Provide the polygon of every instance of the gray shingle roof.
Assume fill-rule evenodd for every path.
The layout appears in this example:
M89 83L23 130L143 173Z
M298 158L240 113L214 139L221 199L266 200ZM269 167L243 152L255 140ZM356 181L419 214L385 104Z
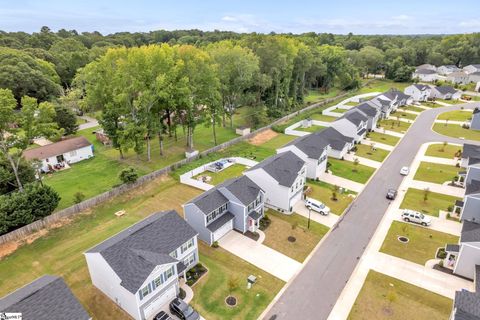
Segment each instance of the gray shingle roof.
M465 193L465 195L470 195L480 193L480 180L471 179L470 183L466 184Z
M163 264L176 262L178 261L169 256L170 253L198 234L185 220L178 215L176 211L172 210L153 214L141 221L87 251L87 253L92 253L96 252L100 253L110 266L121 279L121 285L131 292L136 293L140 287L156 266Z
M224 187L229 191L237 198L242 202L242 204L246 206L253 202L257 198L259 194L262 189L254 182L246 176L243 176L231 179L230 179L219 185L217 188Z
M466 220L464 220L462 224L462 228L461 233L460 242L473 242L480 241L480 224Z
M472 66L476 68L480 68L480 64L472 64L470 65L466 65L468 66Z
M480 294L463 290L455 292L454 308L457 308L457 310L461 310L461 316L471 316L463 319L480 319ZM459 320L456 316L454 320Z
M476 157L480 157L480 146L472 144L465 143L463 147L462 156L462 158Z
M447 94L449 93L454 94L458 91L456 89L450 86L438 86L434 88L442 94Z
M363 103L355 107L357 109L361 111L370 117L374 117L377 115L378 111L378 110L369 104L367 103Z
M422 84L413 84L414 87L421 91L427 90L430 89L430 86Z
M343 150L343 149L347 143L353 143L354 139L350 137L345 136L335 129L331 127L328 128L318 133L318 135L329 142L330 147L334 150Z
M358 126L363 122L367 122L368 120L368 118L360 112L358 110L352 109L344 114L340 119L346 119L348 120L357 126Z
M476 264L478 265L475 265L475 275L474 279L475 287L475 292L479 293L480 295L480 265Z
M480 71L476 71L469 74L470 75L475 75L480 76Z
M317 131L317 132L304 136L297 138L286 145L293 145L306 154L309 158L314 159L318 159L322 155L324 151L328 146L329 142L322 137L321 132L323 131Z
M260 213L256 211L253 211L249 213L249 217L250 217L254 220L258 220L261 216L261 214Z
M450 252L459 252L460 246L457 244L447 244L445 248L445 251Z
M235 218L235 217L232 213L227 211L220 217L215 220L207 226L207 229L212 232L214 232L223 226L229 221Z
M436 74L436 71L429 69L417 69L415 72L415 73L420 74Z
M480 157L469 157L468 160L468 166L474 165L480 163Z
M59 155L69 152L77 150L92 145L84 136L80 136L78 137L70 138L57 142L27 150L23 152L24 157L29 160L34 159L40 159L40 160Z
M451 319L458 320L480 320L480 317L475 316L464 311L460 309L455 309L454 316L455 317Z
M270 157L259 163L255 166L248 170L250 171L258 169L262 169L276 180L279 184L283 186L290 187L295 181L298 176L299 172L305 164L305 162L291 151L287 151Z
M207 214L227 203L229 200L219 191L217 187L206 191L200 195L189 202L195 204L203 213Z
M84 320L91 319L83 307L78 301L61 277L46 275L39 278L25 286L11 293L0 300L0 312L18 312L22 313L23 319L48 320L62 320L67 319Z

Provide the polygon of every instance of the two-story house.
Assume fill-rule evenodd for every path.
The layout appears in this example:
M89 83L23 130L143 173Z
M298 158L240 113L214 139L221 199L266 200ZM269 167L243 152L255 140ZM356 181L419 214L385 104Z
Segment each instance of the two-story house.
M292 213L293 207L296 203L302 199L303 192L303 188L306 182L307 169L304 161L294 153L290 151L286 151L275 155L268 158L243 173L248 177L265 191L265 205L269 206L277 210L288 214Z
M328 157L331 157L339 159L343 159L346 154L354 147L354 140L352 137L348 137L344 135L334 128L333 127L329 127L319 132L318 131L318 136L328 142L329 146L327 153Z
M365 136L367 131L367 127L368 119L363 113L357 110L353 109L344 114L344 115L332 123L330 126L337 130L344 135L353 138L356 143L360 142Z
M463 149L461 153L461 160L460 165L462 168L466 168L470 165L480 162L480 145L477 145L465 143L463 146Z
M404 89L404 93L412 97L414 101L426 101L430 98L431 94L431 88L429 85L419 84L412 84Z
M463 66L463 71L468 74L470 74L476 72L480 72L480 64L470 64L472 65L468 65L464 67Z
M179 294L179 277L185 277L186 272L198 262L197 232L182 218L173 210L153 214L139 222L90 249L84 253L93 285L101 291L133 318L139 320L149 319Z
M457 90L451 86L435 86L431 88L431 93L430 98L436 98L448 100L456 100L460 99L462 94L461 91Z
M438 79L438 75L436 71L428 69L418 69L413 72L412 77L414 79L425 82L433 82Z
M472 116L472 118L470 122L470 129L475 130L480 130L480 108L476 107L473 111Z
M376 108L374 104L372 102L368 101L363 103L362 103L355 107L355 109L359 110L361 112L368 118L367 125L367 130L371 131L375 129L381 113L378 108Z
M441 75L447 75L451 73L460 71L461 69L459 68L455 65L443 65L437 68L437 73Z
M315 179L325 172L327 167L327 159L328 151L330 148L329 141L323 138L320 131L296 139L281 148L277 149L277 153L283 153L281 152L291 151L299 157L306 163L307 169L307 177L311 179Z
M475 291L473 292L465 290L457 291L456 290L455 294L451 316L450 316L449 320L479 320L480 318L480 265L475 265L475 270L474 283Z
M264 209L265 193L259 186L246 176L242 176L236 178L230 179L219 185L207 191L183 205L185 218L188 223L198 232L199 238L210 245L217 241L228 232L234 229L242 233L249 231L254 232L258 229L260 220L264 215Z
M464 220L463 219L460 239L458 245L452 244L447 244L445 250L447 254L446 258L444 260L444 266L453 269L453 273L473 280L475 276L475 266L480 264L480 224L472 221Z
M446 77L447 81L448 81L454 84L466 84L470 81L469 80L468 74L462 71L456 71L458 72L453 72L447 75Z
M45 275L22 287L0 299L0 319L16 319L55 320L68 319L83 320L90 320L91 318L80 303L73 294L61 277L48 275ZM20 318L3 318L1 315L5 313L21 313Z

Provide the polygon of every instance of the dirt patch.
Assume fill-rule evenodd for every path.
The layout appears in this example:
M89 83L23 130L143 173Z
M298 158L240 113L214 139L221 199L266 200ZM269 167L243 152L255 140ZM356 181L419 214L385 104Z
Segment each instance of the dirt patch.
M18 248L19 244L16 242L10 242L0 245L0 259L11 254L12 253Z
M278 133L270 129L268 129L256 135L256 136L249 140L250 143L254 145L260 145L278 136Z

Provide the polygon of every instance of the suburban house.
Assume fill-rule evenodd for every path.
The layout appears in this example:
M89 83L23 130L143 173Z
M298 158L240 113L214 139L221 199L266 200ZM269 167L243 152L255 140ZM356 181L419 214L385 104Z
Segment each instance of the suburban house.
M437 69L435 65L429 64L423 64L421 65L416 67L416 71L419 70L424 69L436 71L436 69Z
M367 131L367 127L368 119L361 111L355 110L355 108L346 113L331 124L331 128L332 127L337 130L344 135L353 138L355 142L360 142L365 136Z
M457 90L451 86L436 86L431 88L431 93L430 98L435 98L447 100L455 100L460 99L462 94L461 91Z
M65 283L61 277L49 275L45 275L41 277L0 299L0 314L7 313L21 313L21 318L25 319L46 320L62 320L66 319L85 320L92 319ZM3 318L0 316L1 319L14 319L12 318Z
M388 117L393 110L392 101L382 95L381 95L369 100L369 101L372 106L376 107L379 112L379 118L382 119L388 118Z
M463 71L468 74L470 74L476 72L480 72L480 64L471 64L473 65L468 65L463 68Z
M302 199L303 192L303 188L306 182L306 162L289 150L270 157L259 163L243 173L265 191L265 205L269 206L277 210L288 214L292 213L293 207L296 203Z
M460 165L462 168L466 168L470 165L480 162L480 146L472 144L465 143L463 146L463 150L461 154L461 161Z
M443 65L439 67L438 66L437 70L436 70L438 74L443 75L447 75L451 73L460 71L461 69L459 68L455 65Z
M368 101L367 101L355 107L355 109L359 110L361 112L368 118L367 123L367 130L371 131L375 129L377 125L378 120L381 113L377 107L372 102Z
M412 97L414 101L427 101L428 99L431 95L431 88L429 85L421 84L412 84L404 89L404 93Z
M418 69L413 72L412 77L414 79L425 82L433 82L438 79L438 75L436 71L435 70L427 69Z
M468 74L468 80L471 84L471 82L476 83L480 82L480 71L478 71Z
M466 290L456 291L455 294L452 311L450 318L450 320L476 320L480 319L480 307L479 309L480 301L480 266L475 264L475 274L474 278L475 292L471 292Z
M315 179L323 173L325 173L327 165L327 156L329 148L329 141L323 138L320 134L321 130L317 132L304 136L298 138L289 143L281 148L277 149L277 153L280 153L290 151L299 157L306 163L307 169L307 177L311 179Z
M346 154L350 150L354 147L354 139L346 136L341 133L333 127L329 127L319 132L318 131L318 135L329 143L328 153L328 157L331 157L339 159L343 159Z
M477 106L473 111L472 116L472 118L470 122L470 129L476 130L480 130L480 110Z
M93 285L101 291L132 317L138 320L149 319L179 294L179 277L185 278L186 272L198 262L197 232L182 218L173 210L153 214L139 222L90 249L84 253Z
M93 146L84 136L71 138L24 151L23 155L28 160L37 160L41 161L41 165L40 170L43 172L48 172L60 169L71 164L93 157Z
M460 237L459 244L447 244L445 248L447 255L444 261L444 266L452 269L455 274L471 279L475 279L476 269L476 265L480 265L480 224L466 220L464 220L462 224L461 236Z
M454 72L447 75L446 79L448 79L446 80L455 84L466 84L470 81L469 80L468 74L462 71L457 71L459 72Z
M258 229L260 219L264 216L264 210L265 192L247 176L242 176L236 178L230 179L219 185L205 192L187 203L183 205L185 220L199 233L199 238L210 245L217 241L228 232L234 229L242 233L246 233L247 231L254 232Z

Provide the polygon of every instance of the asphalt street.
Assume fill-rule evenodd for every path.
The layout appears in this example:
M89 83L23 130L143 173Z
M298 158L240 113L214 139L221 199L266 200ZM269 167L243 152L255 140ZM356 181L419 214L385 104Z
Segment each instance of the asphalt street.
M398 189L403 178L399 173L401 167L410 165L414 159L418 150L423 143L436 141L462 144L467 141L443 136L431 131L432 124L439 113L460 109L461 104L445 107L427 110L421 113L397 146L376 172L349 209L341 218L302 270L288 285L286 289L280 297L273 305L264 319L272 320L289 319L306 319L319 320L327 318L355 268L360 258L379 224L389 205L389 201L384 197L388 188ZM480 103L474 103L462 106L469 109L480 105ZM468 141L469 143L480 144L479 142Z

